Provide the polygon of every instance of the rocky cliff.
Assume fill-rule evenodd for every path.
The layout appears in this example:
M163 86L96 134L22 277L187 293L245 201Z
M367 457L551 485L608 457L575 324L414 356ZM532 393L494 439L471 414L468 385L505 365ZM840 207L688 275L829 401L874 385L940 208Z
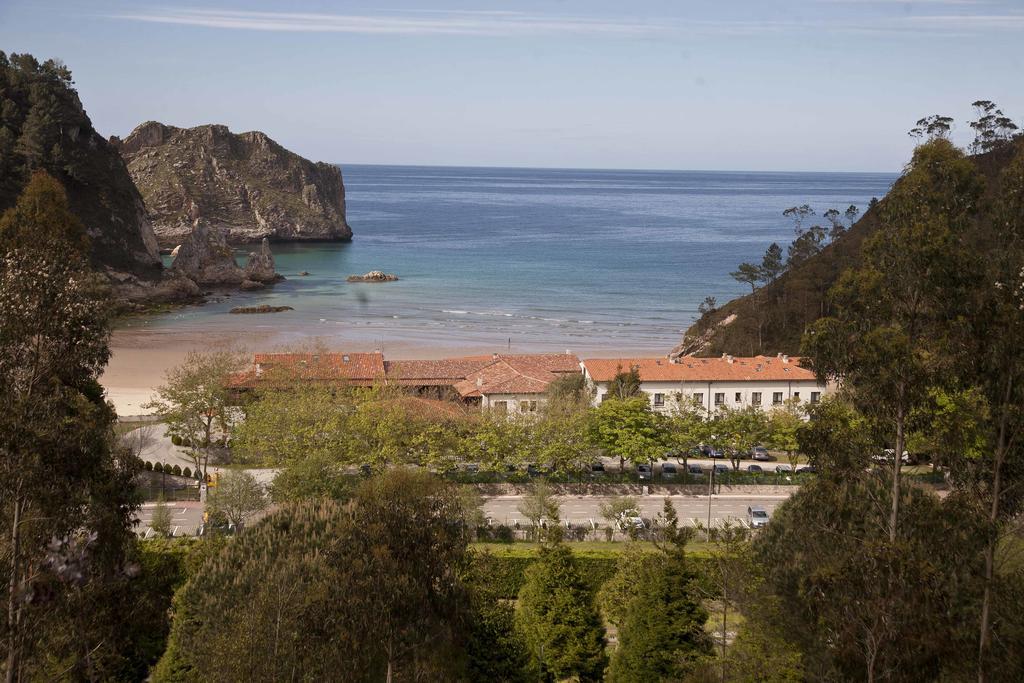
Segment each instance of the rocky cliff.
M339 168L322 162L314 163L288 151L261 132L232 133L223 125L206 125L185 129L150 121L140 125L123 141L113 139L145 201L159 243L166 248L180 244L190 233L195 220L201 218L221 231L230 243L292 240L348 240L353 235L345 219L345 192Z
M64 186L72 210L83 223L91 239L93 265L113 283L120 298L141 302L179 300L199 294L194 284L168 278L159 259L157 241L145 211L143 201L117 151L93 127L72 84L71 72L57 61L40 63L30 55L0 54L0 211L12 206L34 170L44 169Z

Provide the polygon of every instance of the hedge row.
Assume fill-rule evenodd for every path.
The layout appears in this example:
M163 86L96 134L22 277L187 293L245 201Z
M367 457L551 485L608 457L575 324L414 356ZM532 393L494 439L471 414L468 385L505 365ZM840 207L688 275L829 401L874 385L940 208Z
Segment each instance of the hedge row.
M175 464L145 461L143 467L145 471L183 476L189 478L193 478L193 473L190 467L181 468L179 464ZM196 478L201 478L201 473L197 470L195 474Z

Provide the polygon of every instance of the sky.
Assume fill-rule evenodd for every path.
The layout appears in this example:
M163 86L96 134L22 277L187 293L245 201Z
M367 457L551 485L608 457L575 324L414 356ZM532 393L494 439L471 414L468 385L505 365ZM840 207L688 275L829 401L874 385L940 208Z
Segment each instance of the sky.
M183 127L218 122L236 131L260 130L305 157L338 163L662 169L898 172L908 159L914 143L906 133L918 118L939 112L956 118L955 141L969 143L973 100L992 99L1024 129L1024 0L522 0L504 3L481 0L308 0L243 2L236 0L0 0L0 50L61 59L71 68L85 108L101 134L124 136L146 119Z

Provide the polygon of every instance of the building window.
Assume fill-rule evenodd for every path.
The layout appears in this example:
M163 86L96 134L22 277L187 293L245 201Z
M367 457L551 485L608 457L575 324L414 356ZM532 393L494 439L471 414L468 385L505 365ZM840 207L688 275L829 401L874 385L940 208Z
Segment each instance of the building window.
M751 397L751 405L757 406L761 405L762 396L761 392L752 392Z
M725 393L715 393L714 398L714 402L716 406L725 404Z
M699 392L692 394L693 402L698 405L703 406L703 393Z
M533 400L525 401L519 401L519 406L520 412L536 412L537 408L537 401Z
M742 401L742 392L735 392L735 397L734 399L736 403L741 403Z
M655 393L653 396L653 405L656 407L663 407L665 404L665 395L662 393Z
M798 402L800 398L800 392L798 391L794 392L793 393L793 398L797 399Z
M773 392L773 405L779 405L783 403L783 392Z
M508 412L508 405L507 401L496 401L492 403L492 408L497 411L502 412Z
M820 400L821 392L811 392L810 398L810 402L813 404L818 403Z

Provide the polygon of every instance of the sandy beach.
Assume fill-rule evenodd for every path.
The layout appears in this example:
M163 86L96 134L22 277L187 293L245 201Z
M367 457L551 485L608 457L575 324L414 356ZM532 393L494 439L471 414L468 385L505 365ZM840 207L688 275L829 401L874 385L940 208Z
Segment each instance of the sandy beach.
M430 359L501 352L522 353L564 353L567 348L537 344L496 344L478 339L440 335L435 344L423 340L385 339L368 339L357 335L343 336L311 336L297 338L263 330L255 331L247 329L198 331L193 328L177 331L172 329L150 330L129 328L115 330L111 340L111 359L101 379L108 397L121 417L149 414L142 406L151 400L156 388L164 382L167 371L183 362L189 352L200 352L218 349L232 349L247 353L304 350L318 348L334 351L364 352L382 350L388 359ZM644 356L664 355L670 349L599 347L589 346L567 349L581 357Z

